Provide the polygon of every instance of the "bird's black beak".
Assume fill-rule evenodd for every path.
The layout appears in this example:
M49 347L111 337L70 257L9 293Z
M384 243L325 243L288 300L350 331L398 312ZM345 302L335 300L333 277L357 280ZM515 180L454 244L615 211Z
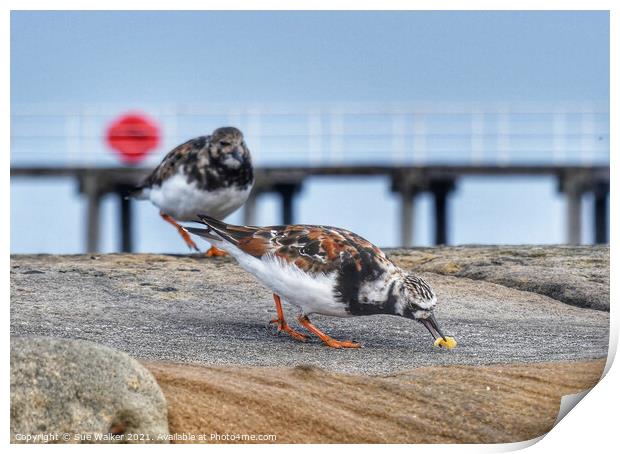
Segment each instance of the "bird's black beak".
M236 160L240 162L244 161L243 160L243 149L239 147L236 147L230 154L230 156L234 158Z
M436 320L434 314L431 313L427 318L418 319L427 329L430 332L434 339L436 339L440 337L447 341L446 337L443 333Z

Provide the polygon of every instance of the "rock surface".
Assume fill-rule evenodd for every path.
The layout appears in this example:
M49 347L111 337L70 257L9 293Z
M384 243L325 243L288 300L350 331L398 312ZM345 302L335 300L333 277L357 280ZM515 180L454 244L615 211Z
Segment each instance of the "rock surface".
M594 361L481 366L446 366L424 367L382 377L339 374L312 367L277 368L255 367L210 367L191 365L146 363L159 382L168 400L171 434L253 434L274 435L269 438L242 440L210 437L205 440L210 443L387 443L507 443L528 440L543 435L551 429L558 414L561 396L576 393L593 387L601 377L605 360ZM201 442L197 437L188 442ZM181 437L174 442L184 442Z
M65 443L94 442L145 442L148 436L154 442L159 434L168 435L167 406L161 389L149 371L126 354L90 342L40 337L13 337L11 341L11 424L10 429L12 442L60 442ZM43 438L25 438L38 435ZM134 438L132 434L141 434Z
M208 259L201 255L141 255L13 256L11 262L11 334L16 335L34 334L90 340L116 348L141 359L221 365L293 366L312 365L338 372L382 375L421 366L457 364L470 365L502 363L564 361L600 358L607 355L609 328L609 312L591 309L589 286L597 284L600 304L610 306L604 283L609 281L608 248L580 248L579 255L564 247L479 248L473 247L389 252L397 263L408 269L429 271L421 273L435 289L439 300L436 314L445 331L459 342L457 349L446 351L433 347L431 337L419 323L393 316L354 317L346 319L312 316L313 322L337 339L354 339L363 343L363 349L334 351L325 347L315 338L309 343L299 343L286 336L275 336L268 322L275 314L271 293L229 258ZM563 270L563 276L576 276L570 284L575 294L572 305L537 292L546 287L540 283L558 270ZM496 277L511 274L510 257L514 257L529 283L526 291L492 282L494 265L497 269ZM464 270L485 269L475 280L440 269L442 261L449 259ZM294 308L285 306L289 321L293 321ZM592 255L589 268L584 269L589 249ZM540 268L554 268L545 275ZM434 253L433 260L423 258Z
M609 311L610 292L609 271L609 246L550 246L532 247L489 246L469 247L450 247L426 248L414 250L394 250L390 253L396 260L400 260L407 266L415 269L447 275L487 281L513 288L545 295L571 305Z

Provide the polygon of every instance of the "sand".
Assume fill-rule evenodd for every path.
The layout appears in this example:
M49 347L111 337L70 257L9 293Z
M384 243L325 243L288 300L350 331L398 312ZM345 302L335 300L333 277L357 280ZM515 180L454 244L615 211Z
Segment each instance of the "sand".
M144 362L157 379L168 401L170 433L214 434L271 434L276 436L276 443L490 443L523 441L540 436L551 429L558 413L561 396L576 393L595 386L602 373L604 360L546 363L528 365L452 366L423 367L386 376L349 375L330 372L311 366L299 366L291 368L220 367L152 362Z

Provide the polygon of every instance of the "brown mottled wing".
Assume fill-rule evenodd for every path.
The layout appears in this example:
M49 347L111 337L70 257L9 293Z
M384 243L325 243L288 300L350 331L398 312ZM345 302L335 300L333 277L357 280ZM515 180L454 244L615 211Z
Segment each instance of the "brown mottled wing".
M204 148L210 137L211 136L201 136L190 140L176 147L167 154L162 161L145 180L141 187L150 187L160 185L167 179L176 173L181 166L196 159L197 154Z
M362 270L368 260L379 262L384 264L390 261L381 250L363 238L353 233L343 229L325 226L301 225L257 227L234 226L212 219L200 216L204 222L221 236L252 256L260 258L267 254L271 254L295 265L305 271L317 273L328 273L340 269L344 259L358 271Z
M380 250L364 239L346 230L327 226L296 225L277 228L272 228L273 236L270 241L272 245L274 255L288 262L293 263L302 270L315 273L324 273L328 274L341 268L343 259L352 260L361 270L360 253L364 250L370 251L373 255L384 256Z

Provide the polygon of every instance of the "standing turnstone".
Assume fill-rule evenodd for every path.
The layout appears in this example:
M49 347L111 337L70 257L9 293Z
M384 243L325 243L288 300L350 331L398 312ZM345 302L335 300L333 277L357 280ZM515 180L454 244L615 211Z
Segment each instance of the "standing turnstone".
M245 143L242 132L233 127L217 128L210 136L203 136L192 139L178 146L168 153L159 165L131 195L138 199L149 200L160 209L160 215L166 221L175 226L189 247L198 251L197 246L187 233L176 221L198 220L197 213L205 213L214 218L222 219L238 209L247 199L254 183L253 170L250 153ZM213 246L207 251L207 256L226 255Z
M319 314L342 317L381 314L397 315L419 321L426 327L435 340L435 345L451 348L456 345L454 339L443 334L433 314L437 299L430 286L422 279L397 267L379 248L357 235L344 229L324 226L298 225L259 227L234 226L200 214L199 217L206 228L186 228L192 233L204 237L233 256L243 268L257 277L259 281L273 291L277 314L277 319L270 321L277 324L278 331L287 332L292 338L304 341L307 336L292 329L285 321L281 304L281 299L301 308L301 313L297 319L302 326L319 337L326 345L336 348L358 348L360 344L350 341L338 341L325 334L310 322L308 315Z

